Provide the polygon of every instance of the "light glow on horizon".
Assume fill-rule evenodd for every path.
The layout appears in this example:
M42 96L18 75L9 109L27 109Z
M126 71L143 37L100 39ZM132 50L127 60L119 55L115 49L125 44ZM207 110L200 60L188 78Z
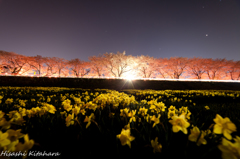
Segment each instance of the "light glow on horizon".
M134 80L146 80L163 81L188 81L193 82L191 81L206 82L233 82L240 83L240 80L218 80L202 79L174 79L158 78L135 78L134 75L130 75L126 77L77 77L73 76L61 77L60 78L74 78L89 79L122 79L131 81ZM37 78L42 77L49 78L51 77L58 78L60 77L56 76L45 76L23 75L10 75L5 73L1 75L0 76L13 76L20 77L18 76L23 77L39 77Z
M123 77L123 79L127 79L127 80L131 81L135 79L136 79L134 75L128 75L125 77Z

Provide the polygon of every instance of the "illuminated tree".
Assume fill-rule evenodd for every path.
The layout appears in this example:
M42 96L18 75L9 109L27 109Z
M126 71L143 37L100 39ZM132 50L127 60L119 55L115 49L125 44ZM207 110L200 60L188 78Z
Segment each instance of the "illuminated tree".
M7 65L9 64L7 64L8 62L6 56L8 56L10 54L11 56L11 53L4 51L0 51L0 67L1 73L4 73L9 72L10 74L10 71Z
M1 64L3 68L7 69L12 75L21 75L25 73L30 70L28 63L28 57L11 52L1 52L1 60L2 64Z
M205 59L206 69L206 73L209 79L213 80L215 79L219 79L223 78L224 72L223 74L223 69L226 64L226 60L224 59Z
M205 59L199 58L193 57L195 58L189 59L189 62L186 69L187 69L188 74L192 76L189 78L193 78L202 79L203 74L206 72L206 68Z
M41 76L43 71L45 70L45 66L44 65L46 62L46 58L45 58L40 55L36 55L38 56L30 57L29 58L29 64L31 67L32 68L35 70L36 70L37 74L40 76Z
M133 71L134 69L134 68L130 66L133 65L134 61L134 59L131 55L127 56L126 56L124 51L123 53L117 52L117 54L109 53L107 53L103 54L103 59L102 63L109 72L115 77L121 77L128 72Z
M234 61L230 60L226 62L225 69L225 73L229 76L231 80L239 80L240 78L240 61Z
M157 60L156 58L155 70L157 79L158 78L164 78L164 79L169 77L167 72L167 68L168 60L167 58L158 58Z
M0 72L8 72L14 75L25 75L31 71L35 71L40 76L47 76L58 75L58 77L67 76L72 73L77 77L91 76L104 77L119 77L134 78L138 77L149 78L169 78L178 79L182 77L184 78L209 79L223 79L240 80L240 61L235 61L223 59L211 59L197 58L195 57L190 59L181 57L161 58L156 59L152 57L142 55L137 57L129 56L125 55L125 52L121 53L117 51L117 54L111 53L106 53L102 55L89 57L89 62L82 61L79 59L74 59L69 61L62 58L54 57L43 57L39 55L32 57L20 55L12 52L0 51Z
M68 62L69 61L62 58L54 57L54 59L53 59L55 62L55 67L58 73L59 77L60 77L62 73L65 77L66 76L69 75L69 71L66 66L67 66Z
M152 57L142 55L136 58L138 64L137 68L138 72L138 76L142 77L143 78L150 78L154 76L154 73L156 69L156 59Z
M105 76L107 76L107 72L105 67L103 63L104 59L104 57L102 56L97 56L99 57L94 56L90 56L92 57L89 57L90 62L90 66L92 71L91 74L92 72L93 76L97 76L100 77L104 75Z
M86 75L90 72L89 62L81 61L80 59L76 58L77 59L73 59L68 62L68 65L70 69L76 77L82 77Z
M0 70L1 72L4 71L4 67L5 68L3 64L5 61L4 60L4 56L6 52L1 50L0 51Z
M162 70L164 70L164 74L165 73L171 78L175 79L179 79L181 75L182 77L184 73L188 63L188 59L187 58L179 57L172 57L168 59L164 59L162 60L163 66L164 66Z
M54 74L58 74L58 78L59 77L62 75L60 74L64 72L62 71L67 72L65 71L66 67L66 66L68 62L68 61L62 58L54 57L50 57L52 58L47 58L45 64L47 65L48 69L48 73L47 75L49 76Z
M45 60L46 60L45 63L47 67L47 72L46 76L50 76L57 73L56 72L54 69L54 68L56 64L56 60L55 62L54 57L46 57Z

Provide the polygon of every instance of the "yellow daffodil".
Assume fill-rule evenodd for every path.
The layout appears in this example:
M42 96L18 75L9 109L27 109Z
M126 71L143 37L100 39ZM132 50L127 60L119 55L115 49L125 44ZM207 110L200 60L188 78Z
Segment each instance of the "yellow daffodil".
M40 116L44 115L46 111L47 110L43 107L41 107L40 110L35 109L34 111L32 108L32 114L37 114L38 112L39 116Z
M46 111L52 114L55 114L56 109L53 105L46 103L44 103L44 105L46 109Z
M222 144L217 146L219 147L218 148L221 150L222 154L222 159L239 159L240 157L240 137L237 136L234 140L235 140L235 143L233 143L224 138L222 138Z
M33 115L32 110L27 110L25 111L27 116L29 117L27 118L31 118Z
M191 112L189 110L186 116L186 117L189 121L190 119Z
M148 115L143 118L149 123L151 122L150 119L151 119L149 114L146 114Z
M48 103L52 100L51 99L50 97L47 97L47 101Z
M5 104L9 104L13 103L13 98L8 98L5 102Z
M61 116L62 117L66 117L67 115L66 111L62 112L60 112Z
M176 115L175 110L171 111L170 109L168 112L168 119L171 118Z
M175 106L171 105L168 109L170 111L175 111L176 110Z
M19 102L20 106L25 107L26 106L25 102L28 100L21 100L20 98Z
M21 133L21 129L15 130L10 129L6 131L8 134L8 139L12 142L18 140L18 138L20 138L24 136L25 135Z
M71 100L67 99L63 101L62 104L64 109L68 112L72 109Z
M40 110L36 108L33 108L30 110L32 115L35 115L41 111L41 108ZM27 110L26 109L26 111L27 111Z
M183 113L187 114L188 110L188 107L183 107L183 105L180 109L179 107L179 112L182 113Z
M130 129L125 129L127 130L123 129L122 128L121 134L118 134L117 137L118 138L120 139L122 147L123 146L127 144L131 149L131 140L132 142L135 138L136 137L130 136Z
M129 123L130 122L131 124L132 121L136 122L136 118L135 115L137 110L132 110L129 114L128 112L128 117L130 117Z
M153 152L156 153L157 152L161 152L162 148L162 145L160 144L158 144L158 137L156 137L155 140L151 140L151 144L153 148Z
M1 130L0 133L0 147L3 147L8 145L12 142L8 139L8 133L7 132L3 133L2 132Z
M80 104L81 102L81 98L75 98L77 97L73 98L76 104Z
M205 109L208 110L210 109L209 106L205 106Z
M0 119L0 127L2 127L2 129L9 129L11 125L11 122L10 121L6 121L6 120L7 119L4 118Z
M142 104L146 104L148 102L145 100L141 100L140 103Z
M12 119L10 120L13 121L18 121L22 119L22 118L21 114L17 111L13 111L15 112L11 111L14 112L10 115Z
M161 123L160 122L160 117L161 115L159 113L157 118L155 115L152 116L151 121L154 121L153 127L157 124Z
M80 112L82 115L85 115L86 112L85 109L81 109Z
M124 126L124 129L130 129L130 123L128 123L128 124Z
M166 107L164 103L162 102L161 102L157 104L157 107L163 112L164 112Z
M189 140L193 142L197 142L197 145L200 146L202 144L207 144L207 142L204 138L205 133L203 130L201 133L200 132L199 128L195 126L196 127L192 127L194 128L190 130L191 132L191 133L188 137ZM201 134L200 138L199 136Z
M127 108L123 109L120 109L120 113L121 111L120 116L126 117L129 111L129 109Z
M19 140L14 140L16 141L12 141L7 147L7 150L11 152L15 151L16 150L16 146L19 142Z
M74 124L74 113L71 114L73 115L69 114L65 120L66 120L66 125L67 127Z
M164 112L166 107L164 103L162 102L157 102L157 100L153 100L148 102L150 104L151 104L149 109L154 110L158 111L157 112L157 113L161 111Z
M76 115L78 115L80 112L80 107L75 106L72 110L72 112Z
M187 134L187 129L190 125L186 119L185 116L185 114L182 114L179 116L176 115L172 117L172 120L168 121L173 125L172 129L174 133L175 131L175 133L181 130L184 134Z
M16 151L22 151L22 152L30 150L33 146L34 145L34 141L33 140L29 140L29 137L27 133L24 137L24 144L20 143L19 142L16 146Z
M208 129L203 132L207 135L211 134L211 130L209 129Z
M86 108L91 109L94 111L96 110L97 106L98 105L94 103L93 104L91 100L90 102L86 103L85 106Z
M4 117L5 113L0 110L0 119L2 119Z
M213 132L217 134L223 134L227 139L231 140L232 138L231 133L237 131L236 129L237 129L234 123L232 123L228 117L225 117L224 119L218 114L217 114L215 119L212 120L217 124L214 125Z
M68 112L72 109L72 105L65 105L67 104L63 105L63 108Z
M148 108L147 110L144 106L143 108L139 108L138 113L138 114L142 114L140 115L145 116L147 114Z
M19 114L20 112L21 116L26 116L26 109L25 108L21 108L20 106L19 110Z
M94 113L90 113L92 114L88 117L87 115L85 118L84 122L88 122L86 126L87 129L90 125L91 123L91 122L94 118L94 116L95 118Z
M8 118L12 118L14 114L18 112L19 111L14 110L12 111L10 111L9 114L6 114L10 117Z

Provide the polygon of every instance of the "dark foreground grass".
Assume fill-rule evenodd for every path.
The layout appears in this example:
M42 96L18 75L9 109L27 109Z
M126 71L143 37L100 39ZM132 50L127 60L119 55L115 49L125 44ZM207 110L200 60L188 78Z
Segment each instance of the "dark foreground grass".
M31 77L9 76L0 76L0 86L16 86L23 87L27 86L36 87L65 87L72 88L95 89L97 88L102 89L111 89L120 91L126 89L140 89L145 90L143 89L162 90L240 90L240 83L228 82L212 82L200 81L202 82L196 81L170 81L164 80L166 81L144 80L135 80L131 81L124 79L103 79L81 78L59 78L37 77Z

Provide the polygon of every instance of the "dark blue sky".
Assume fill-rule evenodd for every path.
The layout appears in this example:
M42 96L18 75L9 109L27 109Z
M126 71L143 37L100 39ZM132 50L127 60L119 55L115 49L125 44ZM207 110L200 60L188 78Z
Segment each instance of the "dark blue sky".
M229 60L240 60L240 0L0 0L0 50L7 51L29 56L41 55L45 57L57 57L64 58L68 60L78 58L87 61L90 56L113 52L114 53L126 51L126 55L147 55L157 58L167 58L176 56L181 57L225 58Z

